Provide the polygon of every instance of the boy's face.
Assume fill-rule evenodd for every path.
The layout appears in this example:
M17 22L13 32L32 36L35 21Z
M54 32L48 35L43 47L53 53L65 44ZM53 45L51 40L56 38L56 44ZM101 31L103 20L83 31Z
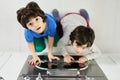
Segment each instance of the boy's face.
M73 46L75 54L79 54L83 52L84 52L87 47L87 44L80 46L77 45L76 40L73 41Z
M28 29L29 29L39 34L44 32L44 31L46 27L46 23L42 21L44 20L39 16L35 17L32 17L26 25Z

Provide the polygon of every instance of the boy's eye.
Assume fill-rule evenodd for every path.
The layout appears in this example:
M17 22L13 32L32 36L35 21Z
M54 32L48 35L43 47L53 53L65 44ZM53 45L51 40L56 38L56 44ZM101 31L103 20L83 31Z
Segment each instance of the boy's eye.
M81 47L77 45L76 45L77 48Z
M29 26L32 26L32 23L29 23Z
M83 47L84 50L86 47Z
M36 18L36 21L38 21L38 18Z

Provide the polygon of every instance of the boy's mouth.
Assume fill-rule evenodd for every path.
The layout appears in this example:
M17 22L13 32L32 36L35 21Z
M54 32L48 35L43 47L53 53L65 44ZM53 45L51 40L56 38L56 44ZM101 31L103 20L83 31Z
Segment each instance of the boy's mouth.
M42 27L39 27L35 30L38 30Z

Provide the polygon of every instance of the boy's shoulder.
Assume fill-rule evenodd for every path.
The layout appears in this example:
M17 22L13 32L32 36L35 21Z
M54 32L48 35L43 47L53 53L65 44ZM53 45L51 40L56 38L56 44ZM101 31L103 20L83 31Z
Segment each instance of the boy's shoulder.
M45 13L46 16L53 17L53 16L47 13Z
M25 35L27 35L31 33L32 32L28 29L25 29L24 32Z
M47 13L45 13L45 14L48 20L49 19L53 19L55 18L51 15Z
M28 29L25 29L24 32L25 35L31 35L36 33Z
M45 14L47 18L46 19L46 23L53 26L55 25L56 26L55 18L51 15L47 13L45 13Z

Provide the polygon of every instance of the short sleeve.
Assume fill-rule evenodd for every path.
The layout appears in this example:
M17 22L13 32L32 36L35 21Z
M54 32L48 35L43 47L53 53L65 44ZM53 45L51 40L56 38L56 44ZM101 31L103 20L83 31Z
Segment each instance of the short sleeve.
M52 16L47 14L47 21L46 19L48 30L48 36L54 37L56 33L56 26L57 28L56 23L53 17Z
M49 30L50 30L48 35L52 37L54 37L56 33L56 24L54 22L49 26L51 26Z
M34 41L34 37L33 36L29 30L25 29L24 31L24 35L27 43L28 42L29 43Z

